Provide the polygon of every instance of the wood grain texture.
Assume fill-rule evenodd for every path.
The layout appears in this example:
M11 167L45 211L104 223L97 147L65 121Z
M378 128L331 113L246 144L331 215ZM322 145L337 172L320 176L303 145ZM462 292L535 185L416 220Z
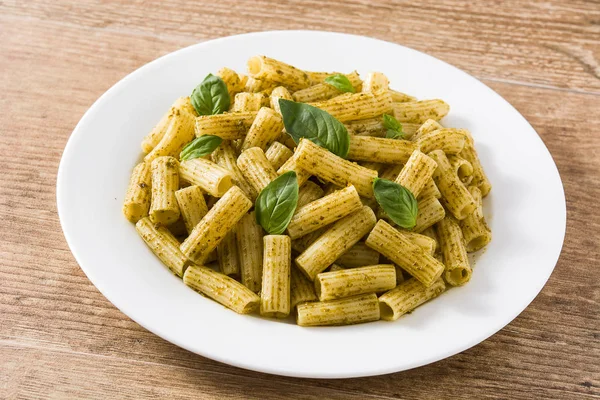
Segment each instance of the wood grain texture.
M600 398L600 290L597 268L600 258L600 215L596 200L600 198L600 60L600 7L597 2L536 2L526 5L516 1L330 2L257 1L249 8L242 1L203 2L165 1L149 5L141 2L68 2L63 0L40 2L0 1L0 83L4 93L0 98L0 350L0 398L15 399L64 398L177 398L213 399L226 398L262 399L521 398ZM71 255L61 232L55 205L55 179L60 156L73 127L96 98L125 75L154 58L199 41L246 31L301 28L334 30L362 34L396 42L424 51L471 72L507 99L529 120L551 151L561 173L567 198L568 215L566 239L560 261L544 290L518 318L487 341L454 357L414 370L379 377L342 380L305 380L271 376L234 368L191 354L149 333L113 307L87 279Z

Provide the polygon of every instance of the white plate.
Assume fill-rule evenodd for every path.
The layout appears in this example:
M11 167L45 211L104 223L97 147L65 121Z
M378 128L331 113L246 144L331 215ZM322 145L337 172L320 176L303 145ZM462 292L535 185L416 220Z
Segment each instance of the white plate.
M328 378L367 376L406 370L451 356L483 341L514 319L537 295L549 277L560 254L565 232L566 215L564 193L558 171L546 147L527 121L505 100L473 77L437 59L399 45L365 37L314 31L284 31L246 34L201 43L164 56L133 72L101 96L82 118L68 142L59 169L57 185L58 210L65 237L78 263L95 286L118 308L142 326L169 341L198 354L239 367L288 376ZM309 70L383 72L389 77L393 88L423 98L442 98L452 106L444 125L470 129L476 141L476 146L494 189L484 203L493 233L493 242L479 255L471 281L465 287L453 289L395 322L380 322L344 327L304 328L291 324L236 314L190 290L160 263L121 214L121 206L131 170L140 156L140 142L177 97L187 95L208 74L226 66L244 72L247 58L261 53Z

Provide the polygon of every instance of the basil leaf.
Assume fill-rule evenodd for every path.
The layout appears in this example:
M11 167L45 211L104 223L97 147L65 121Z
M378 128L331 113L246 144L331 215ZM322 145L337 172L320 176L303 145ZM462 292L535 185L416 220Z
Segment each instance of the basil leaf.
M338 90L342 92L348 92L355 93L355 89L348 78L342 74L336 74L325 78L324 82L332 86Z
M189 160L197 158L202 157L211 153L221 144L222 138L217 136L209 135L204 135L195 139L184 147L180 154L180 160Z
M376 178L373 183L373 188L376 200L390 218L399 226L406 229L411 229L415 226L418 210L417 201L412 192L403 186L392 181L384 179Z
M402 124L398 121L392 116L384 113L383 118L383 126L387 129L386 134L386 138L397 139L404 139L405 135L402 129Z
M261 225L269 234L280 234L285 231L297 207L299 187L295 171L288 171L269 183L261 192L257 198L255 205L255 215L257 223Z
M305 138L341 157L346 159L349 149L349 135L345 126L331 115L320 109L304 103L300 103L280 98L279 103L286 131L294 140L298 144L301 138Z
M190 97L191 103L199 115L211 115L223 113L229 109L230 103L230 97L225 83L220 77L209 74L193 91Z

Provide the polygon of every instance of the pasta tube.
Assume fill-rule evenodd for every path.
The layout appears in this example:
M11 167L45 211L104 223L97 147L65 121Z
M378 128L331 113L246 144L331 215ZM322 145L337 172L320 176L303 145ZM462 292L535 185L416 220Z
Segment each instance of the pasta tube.
M231 111L234 112L258 112L262 106L264 101L269 98L263 93L254 93L242 92L235 95L233 105Z
M467 252L474 252L486 246L492 240L492 234L487 224L483 215L482 195L480 189L475 186L470 186L468 189L475 201L476 207L473 212L460 222L460 226L462 230Z
M158 258L175 274L182 277L188 263L187 257L179 250L179 243L175 237L164 227L156 227L147 216L136 222L136 230L147 245Z
M293 158L301 168L318 177L328 182L344 187L349 184L354 185L360 196L369 197L373 197L372 181L377 177L377 172L360 166L344 159L336 155L306 139L301 139L300 143Z
M221 137L224 140L232 140L243 139L250 128L257 114L256 110L247 112L225 113L221 114L200 116L196 118L195 133L197 137L204 135L212 135Z
M435 253L437 246L437 241L425 235L405 230L400 230L399 228L399 232L409 241L413 244L421 248L424 252L433 256Z
M389 79L383 73L379 72L369 72L362 86L362 92L386 91L390 90L389 89Z
M316 301L317 297L315 292L313 283L300 272L297 268L292 266L291 269L291 297L290 304L292 309L296 307L299 304L312 301Z
M276 171L288 160L293 156L293 152L288 147L277 141L273 141L264 154Z
M297 305L297 324L301 326L340 325L347 325L375 321L380 318L379 302L376 295L373 293L322 302L311 302Z
M190 102L190 97L182 97L177 99L166 114L161 119L157 125L153 129L143 140L141 146L144 153L150 153L160 142L165 134L171 123L173 118L178 111L186 111L196 117L196 112Z
M264 151L270 143L274 142L281 133L284 127L282 117L273 110L264 106L259 111L242 144L241 150L244 151L253 147L259 147Z
M185 145L194 139L194 116L187 111L176 109L171 117L171 121L159 143L143 158L145 162L151 162L158 157L167 156L177 157Z
M456 220L450 216L448 216L436 224L436 230L439 240L445 266L444 277L447 283L453 286L463 285L469 281L472 273L464 243L462 232Z
M142 162L136 166L133 170L123 204L123 213L130 222L136 222L148 215L151 197L151 168L150 164Z
M433 178L443 197L444 203L446 207L457 219L462 220L475 209L475 202L471 194L462 183L454 172L444 152L439 149L429 153L429 156L434 159L438 165L434 174Z
M231 173L233 183L241 189L251 201L255 201L258 194L254 187L247 182L246 179L237 165L237 156L230 142L223 142L220 146L215 149L212 154L212 160L218 165L227 170Z
M332 86L326 83L317 83L317 84L298 91L294 92L292 96L294 101L306 103L327 100L332 98L341 94L339 90ZM362 82L358 73L356 71L345 75L357 92L361 90Z
M340 256L335 262L346 268L353 268L379 264L379 260L380 256L378 252L370 248L363 242L358 242Z
M332 223L363 207L359 195L353 185L348 187L317 200L306 205L296 211L288 225L287 232L291 239L296 239L307 234Z
M310 203L320 198L324 195L324 191L320 186L313 182L307 181L299 190L299 195L297 203L297 210Z
M438 121L448 114L449 110L449 105L443 101L438 99L433 100L429 100L393 103L394 117L401 122L424 123L426 120L431 119Z
M223 80L227 87L230 99L234 99L236 94L244 90L244 86L238 74L234 70L225 67L220 69L216 74Z
M351 296L355 295L386 291L392 289L396 286L396 270L392 264L380 264L330 272L323 272L318 274L314 282L316 293L320 301L332 300Z
M441 198L441 194L434 181L432 177L431 179L430 179L426 182L417 199L418 200L424 199L430 197L439 198L437 199Z
M418 210L416 224L413 228L413 231L418 233L422 232L436 223L442 220L445 216L445 210L439 200L434 197L427 197L418 201Z
M279 105L279 99L292 100L292 96L286 88L282 86L278 86L272 90L270 97L270 102L271 108L281 115L281 111Z
M466 139L465 145L463 149L459 154L459 156L470 162L473 168L473 178L470 184L477 186L480 190L483 197L487 196L491 189L491 184L484 171L474 146L474 142L470 132L464 130L464 132Z
M372 210L367 206L363 206L362 209L338 221L334 224L303 252L295 259L296 263L301 270L309 279L314 280L317 274L323 271L330 265L340 256L357 242L372 229L376 222L376 218Z
M292 241L292 249L299 253L303 252L323 234L329 227L323 227L323 228L308 234L298 239Z
M300 187L303 186L306 181L310 178L311 174L307 169L301 168L298 164L296 154L290 158L277 170L277 174L281 175L286 172L291 171L295 171L297 176L298 184Z
M255 217L255 213L251 212L243 216L236 226L236 234L241 276L241 282L252 291L257 293L261 290L261 286L263 270L263 231L261 226L256 223Z
M252 203L237 186L233 186L230 190L225 193L194 228L188 237L180 246L181 251L192 261L200 264L206 261L207 258L228 233L246 213L252 207Z
M260 298L254 293L235 280L229 277L204 266L190 266L186 271L183 277L184 283L191 288L201 293L240 314L248 314L257 310L260 303Z
M416 198L424 187L432 177L437 165L435 161L420 151L415 149L396 179L395 182L410 190Z
M473 175L473 168L470 162L458 156L452 155L447 155L448 159L452 168L456 174L463 184L467 185L471 182L473 178L472 173Z
M325 111L341 122L371 118L387 113L391 113L392 109L392 104L391 97L388 91L375 91L377 92L359 93L347 93L325 101L310 103L310 104Z
M465 139L464 130L445 128L443 129L439 129L429 133L421 135L417 140L417 143L423 153L428 153L434 150L441 150L448 154L457 154L461 152L465 143Z
M151 221L156 224L169 225L179 219L180 211L175 196L175 192L179 187L179 175L178 171L179 165L176 159L166 156L160 157L154 160L151 165L152 183L151 187L152 199L149 214Z
M390 164L406 163L409 158L416 148L416 144L410 141L404 140L381 138L365 136L355 136L350 136L350 144L347 158L351 160L380 162Z
M405 281L393 289L379 297L379 301L381 313L381 319L391 321L396 320L401 316L413 310L422 304L438 296L445 291L445 285L442 279L437 279L431 286L427 287L415 279L410 279Z
M249 75L255 79L271 81L286 87L294 91L308 87L311 83L307 74L303 71L290 65L274 59L263 56L254 56L249 59L247 65Z
M400 92L395 90L389 90L393 102L402 102L415 101L418 100L414 97Z
M288 316L290 312L291 260L291 242L289 236L283 235L265 235L264 240L263 267L261 297L260 314L267 317L283 318Z
M411 139L413 140L417 140L421 136L439 129L442 129L443 127L440 123L433 119L429 119L420 125Z
M203 190L215 197L221 197L233 186L232 179L232 173L209 160L202 158L197 158L193 159L181 161L179 171L181 179L198 186Z
M253 187L258 194L273 180L278 176L271 164L266 157L262 149L258 147L253 147L245 151L238 157L237 162L238 167L246 179Z
M238 253L236 237L236 229L234 228L227 233L222 241L217 247L217 256L220 272L228 276L240 276L240 265L238 257Z
M367 238L365 243L370 247L377 251L402 268L426 286L431 286L440 276L444 270L444 265L410 241L403 235L389 224L383 220L379 220Z
M197 224L206 214L208 210L202 191L198 186L189 186L189 187L176 191L175 196L187 233L189 234Z

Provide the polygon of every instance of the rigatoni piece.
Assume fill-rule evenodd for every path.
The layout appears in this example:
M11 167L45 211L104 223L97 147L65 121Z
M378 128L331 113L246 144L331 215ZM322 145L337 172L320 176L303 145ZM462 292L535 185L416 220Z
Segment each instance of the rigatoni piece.
M468 161L458 156L454 155L447 155L449 161L452 168L455 172L460 180L466 185L467 185L472 181L473 177L473 168L472 164Z
M369 72L366 77L363 83L362 88L362 92L387 91L389 90L389 79L383 73L379 72Z
M170 123L160 141L144 158L144 162L151 162L155 159L162 156L168 156L177 157L185 145L192 141L195 137L194 132L194 121L195 117L192 114L184 110L176 109L171 117Z
M461 220L467 217L475 208L475 202L471 194L458 178L449 162L447 157L443 151L436 150L429 153L429 156L437 162L437 167L433 177L435 182L441 193L443 198L443 203L446 207L457 219Z
M247 77L244 88L245 91L254 93L261 92L267 93L278 85L277 83L267 80L262 80L256 79L252 77Z
M364 242L358 242L339 257L335 262L347 268L353 268L379 264L380 254L376 251L367 246Z
M145 216L148 216L151 198L151 167L149 163L142 162L134 168L131 175L129 185L125 197L122 210L128 220L135 223Z
M267 158L275 170L277 170L288 160L293 156L293 152L288 147L277 141L275 141L270 144L265 153L266 158Z
M309 279L314 280L317 274L323 271L330 265L340 256L357 242L372 229L376 222L376 218L372 210L367 206L363 206L360 210L338 221L334 224L303 252L296 259L296 264Z
M269 98L263 93L254 93L242 92L235 95L234 101L230 112L258 112L262 106L264 101Z
M446 282L453 286L458 286L467 283L470 279L472 272L469 262L462 232L458 223L452 216L446 216L444 219L436 224L436 231L440 242L440 246L445 266L444 278Z
M311 82L307 73L295 67L277 60L263 56L254 56L249 59L247 65L249 75L255 79L271 81L286 87L291 90L296 91L310 86Z
M274 142L282 132L284 126L282 118L278 113L271 109L263 106L259 111L243 142L241 149L243 151L253 147L259 147L264 151L270 143Z
M270 97L270 102L271 108L281 115L281 111L279 105L279 99L292 100L292 96L286 88L282 86L278 86L272 90Z
M230 172L231 172L233 184L239 187L247 196L251 201L255 201L258 193L253 186L249 184L237 165L237 155L230 142L228 141L223 143L213 151L212 156L213 161L217 164Z
M473 178L470 184L478 187L481 191L483 197L487 196L491 189L491 184L487 176L484 171L474 146L474 142L470 132L464 130L464 132L466 139L465 145L463 149L459 154L459 156L470 162L473 168Z
M260 298L254 293L235 280L229 277L204 266L190 266L186 271L182 279L186 285L240 314L248 314L254 312L258 309L260 302Z
M262 149L258 147L253 147L243 152L237 159L237 165L240 170L248 182L252 185L256 192L260 193L268 184L278 176L271 164L266 157Z
M244 86L238 74L234 70L225 67L220 69L216 74L223 80L227 87L230 99L234 99L236 94L244 90Z
M297 209L301 208L307 204L312 202L322 197L323 197L324 193L323 189L315 183L311 181L307 181L299 190L299 194L297 204Z
M413 227L413 231L419 233L432 226L436 223L444 218L446 213L441 203L434 197L427 197L419 200L417 205L418 209L417 217L415 226Z
M189 260L179 249L179 243L175 237L164 227L156 227L147 216L136 222L136 230L155 255L175 274L182 277Z
M436 99L434 100L428 100L407 102L393 103L394 116L398 121L403 122L422 123L429 119L432 119L438 121L448 114L449 110L449 105L442 100Z
M402 102L415 101L418 100L414 97L404 93L394 90L390 89L389 91L393 102Z
M179 187L179 164L176 159L172 157L164 156L155 159L151 164L152 186L151 190L152 196L151 206L149 211L149 215L152 222L157 224L168 225L179 219L180 211L175 196L175 192Z
M291 297L290 304L292 309L299 304L312 301L316 301L317 297L314 288L314 284L302 273L295 266L291 266Z
M420 305L438 296L445 291L445 285L442 279L438 279L431 285L427 287L415 279L409 279L399 285L393 289L379 297L380 308L381 312L381 319L391 321L396 320L401 316L413 310Z
M333 86L323 82L324 83L319 83L301 90L294 92L292 96L294 101L307 103L308 102L315 102L330 99L341 94L343 94ZM356 71L345 75L357 92L361 90L362 82L358 73Z
M253 205L252 203L237 186L234 186L224 194L195 227L186 240L181 244L180 248L185 255L191 260L196 263L203 263L222 240L228 232L234 228L237 223Z
M339 299L321 302L311 302L297 305L297 324L302 326L349 325L379 320L380 315L379 303L376 294L372 293Z
M181 179L198 186L203 190L215 197L220 197L226 193L233 185L231 172L209 160L202 158L196 158L187 160L181 162L179 170Z
M417 143L420 149L423 153L428 153L434 150L441 150L448 154L457 154L462 151L465 143L465 131L461 129L443 128L422 135L417 139Z
M425 285L430 286L438 279L444 270L444 265L407 239L403 235L384 220L379 220L367 238L365 243L370 247L377 251L402 268Z
M414 142L403 140L354 135L350 137L350 144L347 158L350 160L379 162L383 163L392 164L406 163L409 158L417 146Z
M163 116L159 122L147 136L143 139L141 146L144 153L150 153L154 147L158 145L162 139L170 125L172 120L176 113L176 110L182 110L187 111L194 116L196 116L196 112L190 102L190 97L181 97L176 100L167 113Z
M360 166L344 159L336 155L306 139L301 139L300 143L293 158L301 168L318 177L328 182L344 187L349 184L353 184L360 195L368 198L373 197L372 183L378 172Z
M206 214L208 210L203 194L200 187L193 185L179 190L175 192L175 195L187 233L189 234L197 224Z
M409 241L413 244L421 248L424 252L433 256L435 253L437 246L437 241L425 235L409 231L402 229L397 230Z
M240 264L241 282L252 291L258 293L261 287L263 268L263 230L261 226L257 224L255 217L255 213L251 212L242 217L235 228L236 234L238 252L238 256Z
M341 190L314 201L296 210L287 228L287 232L291 239L296 239L309 233L315 231L340 219L363 207L359 196L354 186L349 186Z
M217 247L217 256L220 272L228 276L240 276L240 264L238 256L236 233L236 229L234 228L227 233L222 241Z
M460 226L462 230L467 252L475 252L486 246L492 240L492 234L485 220L483 213L482 197L480 189L475 186L469 186L468 189L475 201L476 207L473 212L460 222Z
M291 260L291 242L289 236L283 235L267 235L263 237L264 242L263 263L262 286L260 294L261 299L260 314L267 317L284 318L288 316L290 312Z
M196 136L209 135L219 136L224 140L232 140L243 139L250 128L257 114L256 110L251 112L245 112L227 113L212 115L200 116L196 118L195 133Z
M338 271L318 273L314 282L315 284L315 291L320 301L332 300L356 295L386 291L396 287L396 270L392 264L379 264Z
M435 120L431 119L428 119L418 127L418 128L411 139L416 140L423 135L434 131L440 129L444 128L443 127L440 123Z
M437 199L441 198L441 194L433 179L433 177L426 182L417 199L418 200L424 199L430 197L439 198Z
M277 174L281 175L286 172L291 171L295 171L297 176L298 184L300 187L303 186L306 181L310 178L311 174L309 171L303 168L298 165L297 160L296 154L290 158L277 170Z
M396 179L395 182L410 190L416 198L424 187L432 177L437 166L436 162L425 154L418 150L415 150L411 155Z
M391 113L392 109L392 104L391 97L388 91L375 91L377 92L359 93L347 93L325 101L310 103L310 104L327 112L341 122L371 118L387 113Z

